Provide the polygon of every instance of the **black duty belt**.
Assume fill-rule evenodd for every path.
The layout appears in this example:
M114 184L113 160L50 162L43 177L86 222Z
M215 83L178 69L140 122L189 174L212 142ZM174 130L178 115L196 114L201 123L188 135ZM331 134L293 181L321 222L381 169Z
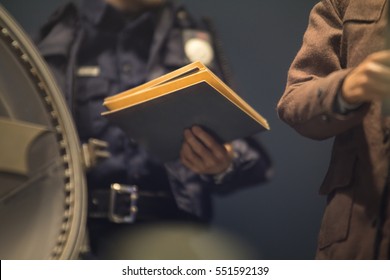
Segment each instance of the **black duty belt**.
M173 218L178 213L178 209L172 195L166 191L143 191L134 185L124 185L115 183L111 185L111 189L107 190L103 189L94 190L90 191L88 207L89 208L88 215L91 218L103 218L115 223L133 223L137 220L166 219Z

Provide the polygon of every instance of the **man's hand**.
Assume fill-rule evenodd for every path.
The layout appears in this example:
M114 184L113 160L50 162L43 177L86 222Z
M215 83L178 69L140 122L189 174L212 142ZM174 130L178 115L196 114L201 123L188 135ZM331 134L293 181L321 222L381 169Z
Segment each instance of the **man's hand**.
M186 129L184 132L184 140L180 155L181 162L187 167L196 173L201 174L216 175L222 173L229 167L232 162L233 158L232 152L229 146L225 146L219 143L210 135L198 126L195 126L190 129Z
M381 100L386 97L390 97L390 51L380 51L370 55L347 76L342 87L342 96L345 101L351 104L355 104L377 100Z

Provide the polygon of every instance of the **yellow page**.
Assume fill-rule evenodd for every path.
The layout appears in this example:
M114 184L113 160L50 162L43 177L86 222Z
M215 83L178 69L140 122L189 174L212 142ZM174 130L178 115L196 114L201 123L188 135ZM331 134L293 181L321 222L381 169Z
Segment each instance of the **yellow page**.
M197 69L201 70L206 68L202 63L197 61L180 68L174 71L168 73L162 76L152 80L139 86L115 95L105 98L104 105L109 108L109 102L125 97L125 96L133 94L139 91L142 91L148 88L150 88L156 86L174 79L178 76L184 75L193 71Z

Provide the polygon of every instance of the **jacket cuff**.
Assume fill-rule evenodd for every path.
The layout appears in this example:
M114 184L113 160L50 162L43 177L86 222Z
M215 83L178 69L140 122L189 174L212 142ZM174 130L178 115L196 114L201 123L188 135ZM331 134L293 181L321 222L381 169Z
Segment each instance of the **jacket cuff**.
M341 114L345 115L351 112L356 110L363 105L363 103L351 104L346 101L345 100L342 95L340 90L337 94L335 104L335 112Z

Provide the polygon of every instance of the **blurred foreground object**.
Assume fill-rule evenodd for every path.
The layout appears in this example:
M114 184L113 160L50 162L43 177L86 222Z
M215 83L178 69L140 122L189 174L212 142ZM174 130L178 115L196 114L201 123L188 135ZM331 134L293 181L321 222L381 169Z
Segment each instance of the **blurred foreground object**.
M66 259L77 258L84 239L86 207L86 189L80 149L77 135L61 94L45 64L36 50L23 31L0 5L0 156L0 259Z

